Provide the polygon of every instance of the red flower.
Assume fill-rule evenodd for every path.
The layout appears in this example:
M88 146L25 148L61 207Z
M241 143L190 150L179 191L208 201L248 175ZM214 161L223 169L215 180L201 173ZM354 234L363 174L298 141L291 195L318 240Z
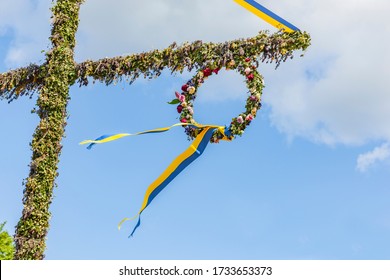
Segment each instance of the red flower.
M177 112L180 113L182 112L183 108L183 106L182 105L178 105L177 108Z
M214 72L215 74L219 74L217 73L221 70L220 69L219 67L215 69L211 72Z
M182 123L187 123L187 119L184 118L182 119L181 120Z
M212 74L212 70L209 68L205 68L203 71L204 76L207 77L211 75Z
M245 62L250 62L251 60L248 56L245 60Z
M189 86L190 85L186 84L181 87L182 91L186 92Z
M251 81L252 80L254 79L254 74L252 73L248 75L247 78L247 79Z

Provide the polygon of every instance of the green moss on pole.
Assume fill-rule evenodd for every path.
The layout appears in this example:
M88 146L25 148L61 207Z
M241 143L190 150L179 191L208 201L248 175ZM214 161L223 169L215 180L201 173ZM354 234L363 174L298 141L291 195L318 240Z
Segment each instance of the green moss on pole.
M24 206L21 218L16 228L15 241L16 248L15 259L28 259L35 260L43 259L46 246L46 236L48 231L50 216L49 207L52 200L59 159L62 147L61 143L66 125L67 113L66 109L69 98L69 87L75 80L75 65L74 58L75 36L78 27L79 17L80 0L58 0L52 9L53 15L53 25L50 39L53 47L46 55L45 75L38 99L36 112L40 118L40 122L36 129L31 143L32 157L29 176L26 181L23 200Z

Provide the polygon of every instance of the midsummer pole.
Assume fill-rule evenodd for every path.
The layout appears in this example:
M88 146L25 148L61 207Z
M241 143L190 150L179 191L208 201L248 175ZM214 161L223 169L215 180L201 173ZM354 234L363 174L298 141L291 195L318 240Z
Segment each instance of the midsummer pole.
M16 251L14 259L29 259L38 260L43 259L46 246L46 238L48 231L51 214L49 208L52 201L55 180L58 175L57 168L62 147L61 142L64 136L67 117L67 106L69 98L69 88L75 79L75 65L74 59L75 37L79 20L79 10L82 0L58 0L52 8L52 26L51 37L52 49L46 53L46 62L44 66L44 75L35 111L41 120L34 133L32 142L30 144L32 151L32 156L29 175L25 183L23 202L24 206L21 218L16 227L15 240Z
M199 40L192 43L185 43L180 46L174 43L165 49L109 58L100 59L96 61L87 60L78 64L74 61L75 36L78 28L80 6L85 0L57 0L52 8L52 30L50 38L53 48L46 53L46 61L41 65L33 64L0 74L0 99L5 99L10 102L22 96L31 96L38 91L39 95L34 112L38 114L40 121L33 135L33 139L30 144L32 151L29 176L25 181L22 215L16 227L15 240L16 250L14 258L19 260L23 259L40 260L44 258L44 252L46 248L46 237L48 232L50 217L49 207L52 201L60 154L62 149L61 140L63 139L68 116L67 111L67 105L70 98L69 91L70 86L77 82L81 86L88 86L90 79L100 81L108 86L118 80L125 78L132 82L141 76L145 78L154 78L159 76L164 69L169 68L172 73L195 69L204 69L211 65L215 68L224 68L236 69L243 66L242 61L251 60L255 62L275 63L277 67L289 58L293 58L293 51L298 50L305 51L310 44L310 36L305 32L295 31L290 33L280 32L270 35L266 32L261 32L256 36L250 38L233 40L222 43L204 43Z

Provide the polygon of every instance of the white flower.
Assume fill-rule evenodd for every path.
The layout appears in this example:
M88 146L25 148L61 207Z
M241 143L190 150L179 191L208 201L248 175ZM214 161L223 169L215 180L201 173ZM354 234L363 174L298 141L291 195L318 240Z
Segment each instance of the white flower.
M195 87L191 86L190 87L189 86L187 90L189 94L191 94L195 93L195 89L196 91Z

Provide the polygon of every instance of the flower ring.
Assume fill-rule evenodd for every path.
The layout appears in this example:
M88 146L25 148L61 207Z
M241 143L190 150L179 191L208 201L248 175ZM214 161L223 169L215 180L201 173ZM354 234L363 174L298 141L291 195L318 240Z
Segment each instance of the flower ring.
M245 81L247 86L249 95L246 101L245 111L233 119L228 127L226 127L223 135L220 130L216 130L211 138L210 142L217 143L225 136L232 140L237 135L241 136L246 128L256 116L257 112L261 106L261 96L264 85L264 81L262 75L258 73L254 64L256 58L245 58L241 61L236 61L232 60L224 66L227 69L233 69L237 71L245 77ZM181 93L175 92L176 97L177 98L168 103L173 104L178 104L177 111L180 115L180 123L196 124L194 117L194 102L198 89L205 81L208 77L218 73L221 68L217 66L210 66L198 71L193 77L193 78L181 87ZM194 139L202 129L189 125L185 127L185 131L189 138L190 139Z

